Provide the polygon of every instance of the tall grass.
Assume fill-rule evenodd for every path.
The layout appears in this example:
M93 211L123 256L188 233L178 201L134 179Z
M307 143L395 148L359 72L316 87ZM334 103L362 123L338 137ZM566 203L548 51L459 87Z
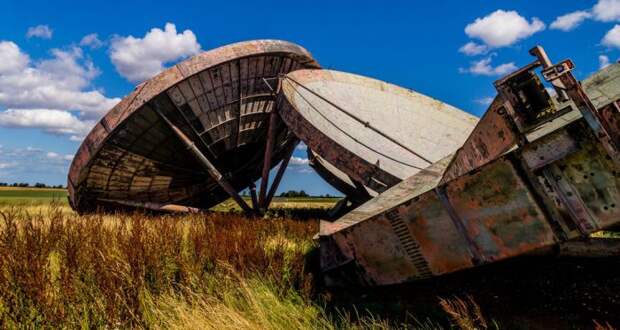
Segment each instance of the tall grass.
M0 213L0 320L4 326L13 327L28 325L38 327L148 327L168 324L162 316L181 317L170 313L170 302L174 299L187 308L196 303L232 307L252 290L259 294L270 294L278 298L308 300L303 298L310 295L312 278L304 270L306 253L314 246L310 239L317 229L316 221L302 222L282 219L250 220L226 214L174 216L118 215L94 215L80 216L69 214L58 205L34 213L21 208L4 208Z
M50 206L0 206L0 324L2 328L122 328L177 329L370 329L405 328L436 329L440 325L427 319L420 323L413 315L405 322L376 317L366 310L358 311L353 304L346 311L327 307L314 276L318 262L307 258L316 247L311 238L318 230L318 220L297 221L272 215L262 219L249 219L233 213L224 213L153 216L139 213L129 214L97 214L81 216L69 211L66 205L54 204ZM454 327L467 328L497 328L493 321L489 327L477 304L470 298L466 300L455 298L440 302L446 314L446 320L450 318Z

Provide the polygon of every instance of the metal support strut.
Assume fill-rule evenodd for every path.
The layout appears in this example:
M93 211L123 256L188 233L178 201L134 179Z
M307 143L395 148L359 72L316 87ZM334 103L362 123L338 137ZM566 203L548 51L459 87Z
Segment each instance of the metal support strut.
M251 213L252 209L248 205L239 195L229 182L226 179L185 134L168 119L157 107L153 107L155 111L172 130L175 134L195 157L211 176L230 196L246 213Z
M284 157L273 180L269 187L269 176L271 168L273 151L276 137L276 131L279 115L277 111L277 106L274 106L269 114L269 117L267 131L267 139L265 147L264 158L260 187L260 190L258 194L258 207L254 207L260 212L264 212L268 208L278 186L294 150L298 142L298 140L291 141L289 148L286 152ZM263 81L270 90L275 104L276 96L276 92L264 77ZM279 79L277 89L279 90Z
M290 159L297 145L299 140L294 140L291 144L286 152L285 156L282 161L271 185L265 201L265 207L268 207L275 194L277 188L288 165Z
M269 205L266 202L266 195L269 178L269 172L271 168L271 161L272 155L275 136L275 130L276 126L277 114L274 107L271 112L269 116L269 120L267 138L264 156L264 161L261 180L258 202L260 208L264 209Z

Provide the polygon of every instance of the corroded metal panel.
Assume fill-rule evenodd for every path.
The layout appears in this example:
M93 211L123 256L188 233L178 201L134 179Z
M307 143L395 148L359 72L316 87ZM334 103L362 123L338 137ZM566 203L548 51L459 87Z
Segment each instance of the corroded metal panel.
M578 151L563 159L557 163L558 173L556 177L570 187L570 191L574 191L574 196L578 197L584 208L583 216L592 227L589 231L607 227L617 222L620 218L620 173L617 168L606 156L605 150L591 141L584 142L582 148Z
M502 105L503 102L501 98L496 98L473 131L458 151L444 177L443 182L447 182L489 162L495 159L516 146L518 140L518 136L514 131L507 116L506 110Z
M467 230L467 234L471 239L482 258L487 262L502 259L534 250L554 243L554 235L541 209L537 204L528 188L519 175L510 161L502 159L486 166L472 174L460 177L449 183L446 188L446 193L452 207Z
M412 261L406 249L402 244L394 230L390 221L386 216L379 216L368 221L362 226L353 226L335 235L334 239L345 256L355 256L355 261L364 271L363 276L368 284L379 285L386 285L401 282L403 278L415 278L419 277L420 271Z
M414 201L405 203L398 207L398 211L404 219L409 231L419 244L421 253L428 264L433 275L438 275L455 271L473 266L473 255L466 239L455 225L449 213L443 205L437 194L429 193L420 196Z
M578 149L577 141L566 131L562 131L546 136L538 143L524 148L522 155L525 162L528 166L530 170L536 170L542 167L567 156Z

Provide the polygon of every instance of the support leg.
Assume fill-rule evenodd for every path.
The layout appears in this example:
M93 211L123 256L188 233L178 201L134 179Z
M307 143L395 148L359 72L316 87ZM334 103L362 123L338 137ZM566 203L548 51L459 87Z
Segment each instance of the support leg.
M159 109L155 108L157 113L172 130L175 134L195 157L211 176L233 199L246 213L251 213L252 209L247 204L239 195L226 179L186 135L167 118Z
M264 158L264 162L262 171L262 175L260 188L258 202L261 209L266 208L266 195L269 178L269 173L271 166L271 159L273 148L274 141L275 137L275 130L276 126L277 114L274 107L271 112L269 118L269 123Z
M264 208L268 207L272 200L278 187L284 173L287 167L294 150L298 143L298 140L294 141L286 152L285 156L282 161L275 177L271 185L268 193L266 199L265 203Z
M250 189L252 204L254 211L258 211L259 210L259 206L257 198L256 189L256 185L252 182L250 185Z

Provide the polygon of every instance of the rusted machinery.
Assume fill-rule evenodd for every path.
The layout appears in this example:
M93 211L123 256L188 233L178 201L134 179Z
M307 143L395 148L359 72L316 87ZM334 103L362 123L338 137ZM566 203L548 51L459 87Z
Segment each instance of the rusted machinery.
M531 49L537 60L494 83L499 94L481 119L421 94L377 80L338 71L323 70L306 50L289 42L265 40L239 43L209 51L182 62L137 87L98 123L80 147L71 166L68 183L70 206L82 213L97 209L144 208L152 210L198 212L232 197L247 213L261 213L268 207L298 141L306 143L312 165L325 180L344 193L354 209L334 222L322 221L319 235L321 266L328 283L354 282L369 285L386 285L428 278L520 255L539 252L561 244L563 251L592 251L592 246L585 248L572 244L596 231L620 224L620 64L611 65L581 83L572 76L573 63L569 60L553 65L541 47ZM239 191L249 187L252 193L251 206L239 196ZM269 171L280 163L270 187ZM554 89L546 88L537 73L539 69L546 83ZM253 185L260 178L260 191ZM618 251L616 244L608 250Z
M81 145L71 165L68 182L70 204L77 211L86 212L101 208L143 208L166 211L205 209L231 197L247 212L266 208L273 196L298 139L281 122L274 111L275 97L274 92L280 75L302 68L319 68L318 64L306 50L297 45L281 41L264 40L238 43L208 51L176 65L140 85L109 112L93 129ZM251 207L237 193L254 183L258 178L262 178L259 192ZM281 166L268 188L269 170L280 162Z
M572 74L573 64L569 59L553 66L542 48L536 47L531 52L538 60L495 82L498 95L466 141L455 153L429 166L332 223L322 222L319 236L322 268L329 283L354 282L369 285L386 285L428 278L548 248L570 240L576 240L620 222L620 128L618 67L610 68L596 75L584 84L590 89L592 100ZM535 72L542 67L542 77L553 86L556 95L551 97Z

